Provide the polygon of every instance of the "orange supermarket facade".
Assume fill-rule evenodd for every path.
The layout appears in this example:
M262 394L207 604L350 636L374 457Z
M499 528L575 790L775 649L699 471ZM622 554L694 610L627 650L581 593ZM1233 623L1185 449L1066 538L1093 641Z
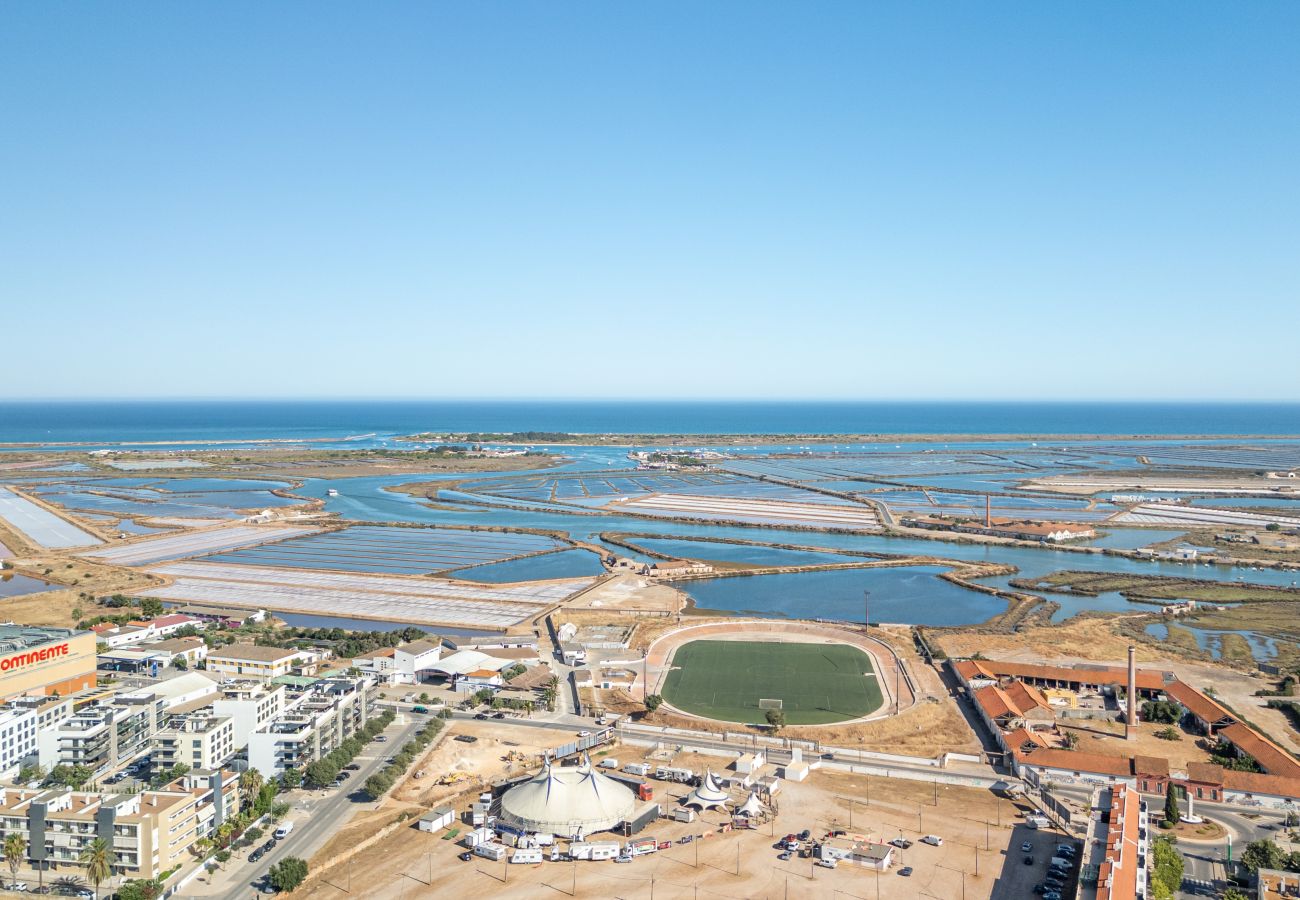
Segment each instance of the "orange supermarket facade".
M69 695L96 685L96 639L93 633L66 629L15 625L0 625L0 702L21 695Z

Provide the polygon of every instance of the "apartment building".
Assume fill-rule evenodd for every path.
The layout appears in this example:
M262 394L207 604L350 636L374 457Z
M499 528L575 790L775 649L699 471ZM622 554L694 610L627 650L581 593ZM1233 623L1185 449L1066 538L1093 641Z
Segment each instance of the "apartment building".
M248 745L249 765L268 777L278 776L289 768L301 768L329 753L362 727L373 716L378 714L378 688L372 677L324 679L296 699L283 716L251 734Z
M248 746L250 735L282 716L289 705L287 689L280 685L270 685L253 681L246 681L222 686L220 696L212 703L212 715L229 718L232 722L233 744L236 752Z
M182 764L192 770L207 770L219 768L235 754L234 723L231 717L213 715L201 712L182 716L174 716L154 737L152 742L151 763L154 772L163 772Z
M80 854L96 838L107 840L114 854L113 874L128 878L152 879L186 861L189 848L198 838L212 835L219 825L238 810L237 780L233 772L193 772L159 790L132 794L108 794L57 789L27 790L0 787L0 826L5 834L21 833L27 840L27 865L49 870L48 879L71 874L85 878Z
M225 678L232 678L244 680L268 681L276 677L290 674L294 663L300 654L297 650L246 644L234 644L208 652L208 671Z
M73 701L69 698L45 697L16 697L0 709L0 773L11 774L25 762L37 756L37 735L47 729L55 727L73 714Z
M147 749L163 720L165 699L154 694L144 691L116 696L112 701L86 707L52 727L39 732L37 740L38 763L47 770L61 764L86 766L96 773L114 768Z

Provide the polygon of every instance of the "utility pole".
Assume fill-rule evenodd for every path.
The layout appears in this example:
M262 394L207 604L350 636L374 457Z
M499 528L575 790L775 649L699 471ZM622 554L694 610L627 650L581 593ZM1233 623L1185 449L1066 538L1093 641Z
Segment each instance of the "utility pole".
M863 590L864 610L864 628L869 628L869 590Z

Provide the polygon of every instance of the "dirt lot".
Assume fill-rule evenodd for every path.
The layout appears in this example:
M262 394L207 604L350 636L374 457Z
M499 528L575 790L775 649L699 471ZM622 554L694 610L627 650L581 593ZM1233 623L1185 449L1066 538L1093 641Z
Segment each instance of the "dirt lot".
M1028 895L1030 887L1042 877L1048 854L1038 851L1035 866L1024 866L1018 846L1025 839L1045 845L1052 837L1018 827L1013 804L983 791L913 782L818 771L805 783L786 783L778 794L776 818L755 831L721 833L722 813L708 813L690 825L662 819L646 833L674 843L673 848L620 865L610 862L550 863L519 865L456 858L464 848L440 834L423 834L407 823L354 858L349 876L345 865L319 870L326 853L313 860L313 877L301 893L309 898L333 898L350 883L366 885L365 896L379 898L419 897L431 894L468 898L535 898L556 895L586 898L785 898L874 897L878 881L883 900L908 900L925 896L946 900L961 897L964 879L967 899ZM924 833L937 833L945 839L942 849L919 843L900 853L894 868L882 874L846 863L833 870L813 866L811 858L776 859L775 838L807 828L819 836L837 827L876 841L900 837L915 841ZM679 754L672 764L698 769L725 763L721 758ZM658 800L677 796L683 789L652 780ZM626 745L615 752L623 764L642 756ZM358 833L351 828L335 844L357 844ZM914 868L910 878L897 875L902 865ZM700 836L690 844L675 843L686 835Z
M624 616L629 613L644 612L678 612L685 606L685 598L682 593L668 584L656 583L646 577L628 573L617 575L564 605L563 610L565 615L574 610L597 610L606 609Z
M116 593L131 594L147 586L159 584L161 580L141 571L46 554L16 557L10 560L16 572L49 581L63 583L53 590L7 598L0 605L2 618L20 624L40 624L71 627L79 620L102 614L128 614L131 610L99 607L92 598L110 596ZM73 616L74 610L80 610L80 616Z

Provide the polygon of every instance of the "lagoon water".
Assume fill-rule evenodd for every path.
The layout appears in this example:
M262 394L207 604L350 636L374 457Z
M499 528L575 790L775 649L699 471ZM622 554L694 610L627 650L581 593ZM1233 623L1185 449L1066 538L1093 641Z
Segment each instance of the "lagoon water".
M1162 435L1300 435L1300 404L635 402L214 402L58 403L0 403L0 442L88 442L108 447L145 442L152 448L239 447L258 441L313 441L310 447L389 448L397 435L428 431L559 431L572 433L933 434L1141 434L1158 436L1141 441L1106 440L1112 465L1131 465L1138 442L1148 446ZM738 539L825 547L834 550L1008 563L1030 579L1063 568L1176 575L1226 581L1290 584L1296 573L1223 569L1169 562L1149 562L1056 550L659 521L630 516L579 515L556 504L509 501L526 509L502 508L503 498L463 493L440 498L453 508L435 509L417 499L384 489L412 479L411 475L309 481L294 494L326 499L325 509L355 521L472 525L485 524L560 530L624 556L627 550L601 540L601 532L648 533L670 548L673 535L712 539L714 558L792 562L805 554L727 544ZM730 578L689 583L689 590L702 607L787 615L858 618L862 589L872 590L873 620L941 624L979 621L1003 608L1003 601L940 581L933 565L906 568ZM966 448L1005 450L1008 467L1027 466L1038 451L1031 440L925 443L901 442L828 448L881 455L919 449L933 454L923 461L902 462L896 480L937 485L953 490L1009 489L1022 473L984 472L979 465L949 465L942 457ZM196 478L166 484L181 494L162 504L143 504L128 492L160 479L113 479L124 496L106 497L79 491L57 498L71 506L117 513L159 513L161 508L204 510L206 517L232 516L231 505L258 498L264 483ZM477 568L476 577L492 580L586 567L593 562L578 550ZM547 474L626 468L625 448L564 446L556 448L570 460ZM1085 609L1136 609L1118 594L1092 598L1052 596L1061 605L1058 620ZM1099 547L1131 547L1174 536L1176 532L1124 530L1094 542ZM777 448L730 448L756 458ZM683 555L711 558L692 543ZM829 485L813 469L801 479ZM870 476L851 487L871 490ZM986 582L1005 587L1009 577L998 577ZM341 496L324 498L327 487L336 488Z

